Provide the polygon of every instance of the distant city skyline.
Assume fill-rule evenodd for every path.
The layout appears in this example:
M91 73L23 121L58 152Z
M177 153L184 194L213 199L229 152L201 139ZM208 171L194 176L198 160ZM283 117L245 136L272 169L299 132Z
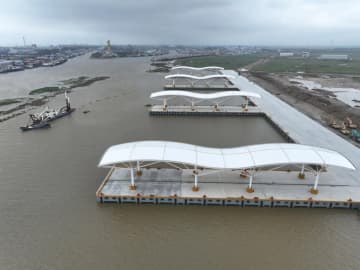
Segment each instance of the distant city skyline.
M102 45L109 39L115 44L138 44L157 45L162 44L177 45L222 45L299 46L353 47L360 46L360 1L356 0L339 1L331 0L271 0L245 0L241 1L231 0L218 1L214 0L199 0L175 2L164 0L146 0L141 2L125 0L117 2L110 0L56 0L52 1L38 0L29 1L23 0L13 0L1 3L0 16L3 22L0 26L0 46L23 46L23 36L27 45L36 44L40 45L77 44Z

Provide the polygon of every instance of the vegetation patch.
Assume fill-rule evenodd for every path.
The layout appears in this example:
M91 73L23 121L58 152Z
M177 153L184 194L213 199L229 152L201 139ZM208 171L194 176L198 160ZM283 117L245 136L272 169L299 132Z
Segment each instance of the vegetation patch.
M67 80L61 81L62 85L63 86L56 86L44 87L40 88L30 91L29 95L34 95L46 93L54 93L56 94L61 92L64 90L70 90L75 88L88 86L92 84L97 81L105 80L111 77L107 76L100 76L92 78L90 78L86 76L81 76L77 78L72 78Z
M237 69L253 63L266 56L262 54L251 54L247 55L236 55L214 56L210 56L196 57L176 60L176 65L184 65L196 67L213 66L218 66L222 67L226 69Z
M12 104L18 103L21 101L17 99L2 99L4 100L0 100L0 106L4 106Z
M89 78L85 76L82 76L72 80L75 80L70 84L69 88L72 89L79 87L83 87L88 86L94 83L95 82L105 80L111 78L108 76L100 76L92 78Z
M62 90L63 89L57 86L53 86L51 87L44 87L40 88L30 91L29 95L35 95L45 93L49 93L58 92Z
M258 71L270 73L294 72L315 73L340 74L360 74L360 59L354 59L350 61L322 60L314 58L305 59L299 58L281 58L273 58L266 62L255 67L253 71Z

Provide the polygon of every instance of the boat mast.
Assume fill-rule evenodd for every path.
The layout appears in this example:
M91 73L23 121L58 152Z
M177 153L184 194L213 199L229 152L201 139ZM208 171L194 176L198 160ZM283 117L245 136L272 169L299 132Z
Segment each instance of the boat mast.
M67 94L67 92L65 89L65 94L66 108L68 112L71 108L70 103L70 99Z

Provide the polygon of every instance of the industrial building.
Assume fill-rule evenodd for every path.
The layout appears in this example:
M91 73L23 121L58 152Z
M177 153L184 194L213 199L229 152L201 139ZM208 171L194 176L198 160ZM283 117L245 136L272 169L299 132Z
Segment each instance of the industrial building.
M323 54L321 55L320 55L318 59L323 60L343 60L347 61L352 59L348 56L350 55L331 54Z

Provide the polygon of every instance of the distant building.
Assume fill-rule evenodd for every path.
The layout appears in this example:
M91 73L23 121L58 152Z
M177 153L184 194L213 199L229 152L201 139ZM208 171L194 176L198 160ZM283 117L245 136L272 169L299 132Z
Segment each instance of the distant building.
M102 53L102 57L105 58L112 58L117 56L117 54L113 53L113 52L110 40L109 41L108 39L107 44L105 48Z
M310 56L310 52L302 52L302 57L305 58L309 58Z
M294 55L294 53L292 52L280 52L279 55L281 57L293 57Z
M13 61L4 60L0 60L0 73L2 72L6 72L10 70L11 70L11 69L13 65Z
M347 55L343 55L327 54L322 54L324 55L319 55L321 56L317 59L326 60L350 60L350 57Z

